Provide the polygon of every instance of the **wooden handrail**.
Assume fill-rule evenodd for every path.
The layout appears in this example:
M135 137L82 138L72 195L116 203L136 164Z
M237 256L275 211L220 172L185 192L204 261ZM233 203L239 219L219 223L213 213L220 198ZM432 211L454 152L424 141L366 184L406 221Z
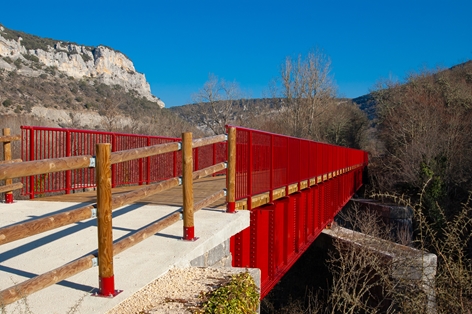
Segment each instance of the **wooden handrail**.
M21 239L54 229L84 220L92 217L92 212L96 206L92 205L88 205L76 209L36 219L30 221L1 228L0 229L0 245Z
M6 192L10 192L14 190L21 189L23 188L23 184L20 182L16 182L18 183L7 184L9 185L0 186L0 193Z
M90 167L90 162L94 157L90 155L85 155L81 156L77 156L57 158L47 159L32 161L26 161L16 165L8 164L0 164L0 180L36 175L86 168ZM178 142L168 143L121 151L111 153L111 163L113 164L153 156L170 152L179 151L181 143ZM224 141L226 137L224 134L216 136L195 140L195 145L192 141L192 147L199 147Z
M226 135L224 134L220 134L222 135L217 135L210 137L195 139L192 142L192 148L195 148L204 146L218 143L226 141Z
M180 210L167 216L163 219L157 221L152 224L121 240L117 242L113 245L113 254L116 255L137 244L160 231L173 224L180 220L181 214Z
M0 142L8 142L17 141L21 140L21 136L19 135L10 136L9 133L8 135L0 136Z
M14 159L12 160L6 160L0 161L0 164L8 164L22 162L22 159Z
M192 176L193 180L197 180L202 178L207 177L213 174L221 171L225 169L226 169L226 162L222 162L212 166L193 172Z
M64 157L62 158L46 159L34 161L27 161L20 163L6 164L0 165L0 180L29 176L44 174L61 171L88 168L90 165L90 160L94 157L90 155L86 155L82 156Z
M93 259L97 257L93 255L88 255L86 256L59 267L55 269L25 281L9 288L0 291L0 303L2 306L10 304L27 296L79 273L93 267Z
M225 190L221 190L200 201L194 205L194 212L196 212L214 203L225 196L226 195L226 191Z
M125 205L133 203L141 199L158 193L180 185L180 181L179 178L172 178L170 179L153 184L144 187L130 192L121 194L113 197L112 201L112 205L113 209L115 209Z
M173 142L169 143L155 145L121 151L116 151L111 154L111 163L114 164L131 160L143 158L180 150L180 142Z

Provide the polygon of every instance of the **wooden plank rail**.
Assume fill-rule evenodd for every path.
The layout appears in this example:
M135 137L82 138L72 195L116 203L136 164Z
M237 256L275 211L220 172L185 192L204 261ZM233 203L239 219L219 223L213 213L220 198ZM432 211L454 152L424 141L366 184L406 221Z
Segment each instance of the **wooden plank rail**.
M196 212L214 203L225 196L226 195L226 191L225 190L221 190L198 202L194 204L194 212Z
M6 160L0 161L0 164L8 164L22 162L22 159L14 159L12 160Z
M8 142L17 141L21 140L21 136L19 135L10 136L8 133L8 135L4 134L4 135L0 137L0 142Z
M93 267L93 259L97 257L93 255L88 255L86 256L59 267L55 269L27 280L9 288L0 291L0 304L3 306L10 304L23 298L35 292L39 291L56 283L66 279L81 272Z
M204 146L218 143L226 141L226 135L224 134L220 134L222 135L217 135L210 137L195 139L192 142L192 148L195 148Z
M121 240L117 242L113 245L113 254L116 255L137 244L173 224L180 220L181 220L181 212L180 210L171 214L165 218L157 221L152 224Z
M22 189L23 188L23 184L20 182L17 183L9 184L8 185L0 186L0 193L13 191L14 190Z
M84 220L92 217L95 205L88 205L76 209L36 219L23 223L0 228L0 245L8 243L54 229Z
M0 164L0 180L50 173L71 170L86 168L90 167L90 162L94 157L90 155L86 155L82 156L77 156L57 158L23 162L19 164ZM178 151L180 144L176 142L177 143L170 143L117 152L112 153L111 160L112 164L166 153L169 152Z
M121 151L113 152L111 155L111 163L114 164L131 160L143 158L180 150L180 142L174 142L173 143L157 144L159 145L149 146Z
M172 178L170 179L146 186L137 190L126 193L121 194L113 197L112 201L112 205L113 209L133 203L141 199L161 192L180 185L180 181L179 178Z
M192 176L193 180L196 180L207 177L213 174L221 171L225 169L226 169L227 165L226 162L222 162L215 165L193 172Z
M0 180L11 178L16 178L50 173L69 170L88 168L91 160L94 157L90 155L78 156L49 159L34 161L27 161L20 163L6 164L0 165Z

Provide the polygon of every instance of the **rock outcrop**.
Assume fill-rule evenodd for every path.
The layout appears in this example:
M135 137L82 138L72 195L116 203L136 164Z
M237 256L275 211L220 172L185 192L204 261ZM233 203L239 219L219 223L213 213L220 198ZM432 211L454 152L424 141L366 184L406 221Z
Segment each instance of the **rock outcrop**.
M0 68L9 71L17 70L19 74L31 76L38 76L45 73L44 67L50 70L56 70L76 79L91 78L108 85L120 85L128 91L133 90L139 95L157 104L161 107L166 106L160 99L151 94L150 86L146 79L144 74L136 71L132 62L122 53L104 46L92 47L57 41L48 40L52 45L40 48L26 49L21 36L11 36L8 30L0 25ZM29 35L33 38L40 38L35 36ZM27 45L31 48L31 44Z

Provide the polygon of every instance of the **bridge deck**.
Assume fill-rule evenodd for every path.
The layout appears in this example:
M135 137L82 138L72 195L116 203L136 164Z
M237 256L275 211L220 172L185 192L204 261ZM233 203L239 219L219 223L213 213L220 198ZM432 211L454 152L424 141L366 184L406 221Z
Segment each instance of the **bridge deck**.
M194 191L194 201L195 203L225 188L226 184L226 176L219 176L215 177L212 177L200 179L193 183ZM140 203L159 205L182 206L182 202L183 198L182 193L182 187L178 186L157 194L153 195L141 200ZM34 199L37 201L72 202L96 202L96 191L79 192L77 193L43 197ZM133 191L144 186L126 186L124 187L114 188L111 194L119 194ZM224 207L226 203L225 199L221 199L210 206L210 208L220 208Z

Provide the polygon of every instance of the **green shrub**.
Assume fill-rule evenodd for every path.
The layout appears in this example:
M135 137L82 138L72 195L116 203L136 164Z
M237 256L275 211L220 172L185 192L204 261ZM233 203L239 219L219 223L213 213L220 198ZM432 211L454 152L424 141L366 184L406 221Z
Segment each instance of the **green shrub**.
M81 56L84 62L87 62L92 60L92 59L89 55L85 54L81 54Z
M3 103L2 103L4 107L10 107L12 104L12 100L10 99L5 99L7 100L3 101Z
M35 62L39 62L39 58L37 56L29 54L22 54L24 58L30 61Z
M14 65L18 68L16 69L21 69L22 67L22 60L19 58L18 58L14 61Z
M45 71L53 76L55 76L57 70L58 70L56 66L48 66L45 70Z
M259 303L259 291L252 277L248 272L233 275L229 283L207 294L202 294L202 299L204 299L203 309L204 313L256 313Z

